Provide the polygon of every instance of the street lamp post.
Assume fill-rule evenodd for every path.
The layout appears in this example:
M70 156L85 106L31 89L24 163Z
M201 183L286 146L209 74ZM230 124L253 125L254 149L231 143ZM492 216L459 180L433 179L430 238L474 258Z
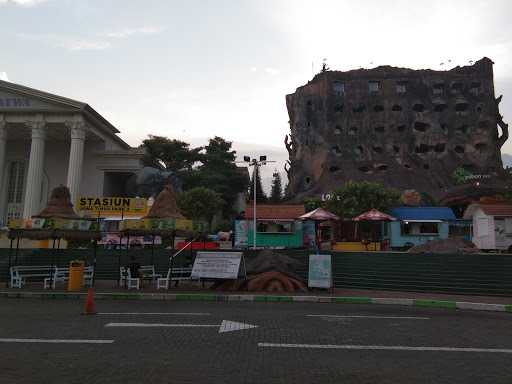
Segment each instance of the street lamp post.
M267 161L266 155L261 155L263 156L259 156L259 160L256 159L252 159L248 156L244 156L244 162L248 163L249 166L254 166L253 173L253 249L256 250L256 244L257 222L257 215L256 211L257 201L257 183L256 181L258 169L259 166L264 165L269 162L275 162L273 161Z

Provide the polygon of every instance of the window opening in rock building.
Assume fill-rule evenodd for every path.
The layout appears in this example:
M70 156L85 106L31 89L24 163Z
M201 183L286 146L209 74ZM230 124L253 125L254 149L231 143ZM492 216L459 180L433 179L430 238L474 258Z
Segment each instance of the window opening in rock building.
M458 92L462 90L463 86L464 85L460 82L453 82L451 86L452 92Z
M333 83L333 89L336 96L340 96L344 95L345 91L345 84L342 82L336 81L334 82Z
M332 147L332 151L337 155L340 155L342 152L339 146L337 145L336 145Z
M488 128L489 124L488 121L484 120L483 120L478 123L479 128L483 129Z
M436 153L441 153L445 151L445 144L443 143L440 143L436 144L434 149Z
M460 102L455 105L455 111L458 112L464 112L468 110L469 104L464 102Z
M414 125L414 129L421 132L425 132L427 130L428 126L428 124L427 123L419 122L415 122Z
M478 82L472 82L470 85L470 93L474 95L474 96L478 96L480 94L480 90L481 84Z
M369 93L375 93L379 92L380 88L380 82L376 81L369 81L368 83L368 87Z
M454 150L455 152L460 154L464 153L464 147L462 146L455 146Z
M399 105L393 105L392 107L392 111L397 112L402 111L402 107Z
M443 103L438 103L434 105L434 111L437 112L442 112L446 110L447 108L447 104Z
M420 103L417 103L413 105L413 110L416 112L423 112L425 109L424 105Z
M475 149L480 153L486 152L485 151L487 147L486 143L480 143L480 142L475 144Z
M466 125L462 125L457 128L457 131L463 134L467 134L468 132L468 126Z
M337 104L339 105L335 105L334 110L335 112L342 113L343 111L343 104Z
M375 105L374 107L374 111L377 112L382 112L384 111L384 107L381 105Z
M338 125L336 125L334 131L335 134L338 135L342 133L342 130L340 126Z
M375 132L380 133L384 133L385 131L385 127L383 126L379 126L375 127Z
M406 93L407 89L407 82L405 81L398 81L396 85L396 93L401 94L402 94Z
M378 146L373 146L373 148L372 148L374 152L379 153L379 154L383 152L383 151L382 147Z
M433 94L436 95L440 95L444 93L444 83L437 83L433 85Z
M365 111L366 110L366 106L364 104L360 104L360 105L353 107L352 109L354 113L361 113Z
M399 132L403 132L405 129L405 125L399 125L398 127L397 125L397 129Z

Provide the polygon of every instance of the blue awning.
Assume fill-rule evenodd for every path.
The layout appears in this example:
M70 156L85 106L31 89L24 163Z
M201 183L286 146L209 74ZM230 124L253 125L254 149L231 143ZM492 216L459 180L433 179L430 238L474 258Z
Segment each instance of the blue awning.
M437 220L448 221L457 220L451 208L447 207L399 207L391 210L391 215L402 221L407 220Z

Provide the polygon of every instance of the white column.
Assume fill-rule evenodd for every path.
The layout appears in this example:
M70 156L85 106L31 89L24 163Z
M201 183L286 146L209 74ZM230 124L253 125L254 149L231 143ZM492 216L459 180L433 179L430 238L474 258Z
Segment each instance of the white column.
M3 193L4 189L7 190L6 183L4 183L4 178L5 176L4 171L6 166L5 162L6 154L6 143L7 139L6 122L1 114L0 117L0 199L2 199L4 195ZM5 211L5 207L0 207L0 215L3 215ZM3 216L0 216L0 224L3 220ZM0 204L2 204L2 200L0 200Z
M27 126L31 129L31 133L32 137L28 170L27 177L26 190L24 203L23 218L27 219L38 213L40 209L41 193L43 177L45 148L46 130L46 124L44 120L38 121L30 121L26 122Z
M67 185L69 189L71 197L71 202L74 204L80 193L80 183L82 175L85 135L85 125L83 121L72 121L65 124L70 128L71 138L70 152L67 179Z

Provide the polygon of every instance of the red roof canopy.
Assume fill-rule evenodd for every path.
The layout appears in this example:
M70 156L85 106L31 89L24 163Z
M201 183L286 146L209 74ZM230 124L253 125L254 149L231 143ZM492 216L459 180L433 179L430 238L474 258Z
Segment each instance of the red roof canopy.
M395 218L391 216L379 211L375 209L371 209L371 210L360 215L354 218L353 221L392 221L396 220Z
M297 219L306 212L303 205L279 205L257 204L256 211L256 218L259 219L292 220ZM253 203L249 202L246 207L245 214L245 219L253 219Z
M322 208L318 208L314 210L300 216L301 219L306 220L324 221L331 220L339 220L338 216Z

